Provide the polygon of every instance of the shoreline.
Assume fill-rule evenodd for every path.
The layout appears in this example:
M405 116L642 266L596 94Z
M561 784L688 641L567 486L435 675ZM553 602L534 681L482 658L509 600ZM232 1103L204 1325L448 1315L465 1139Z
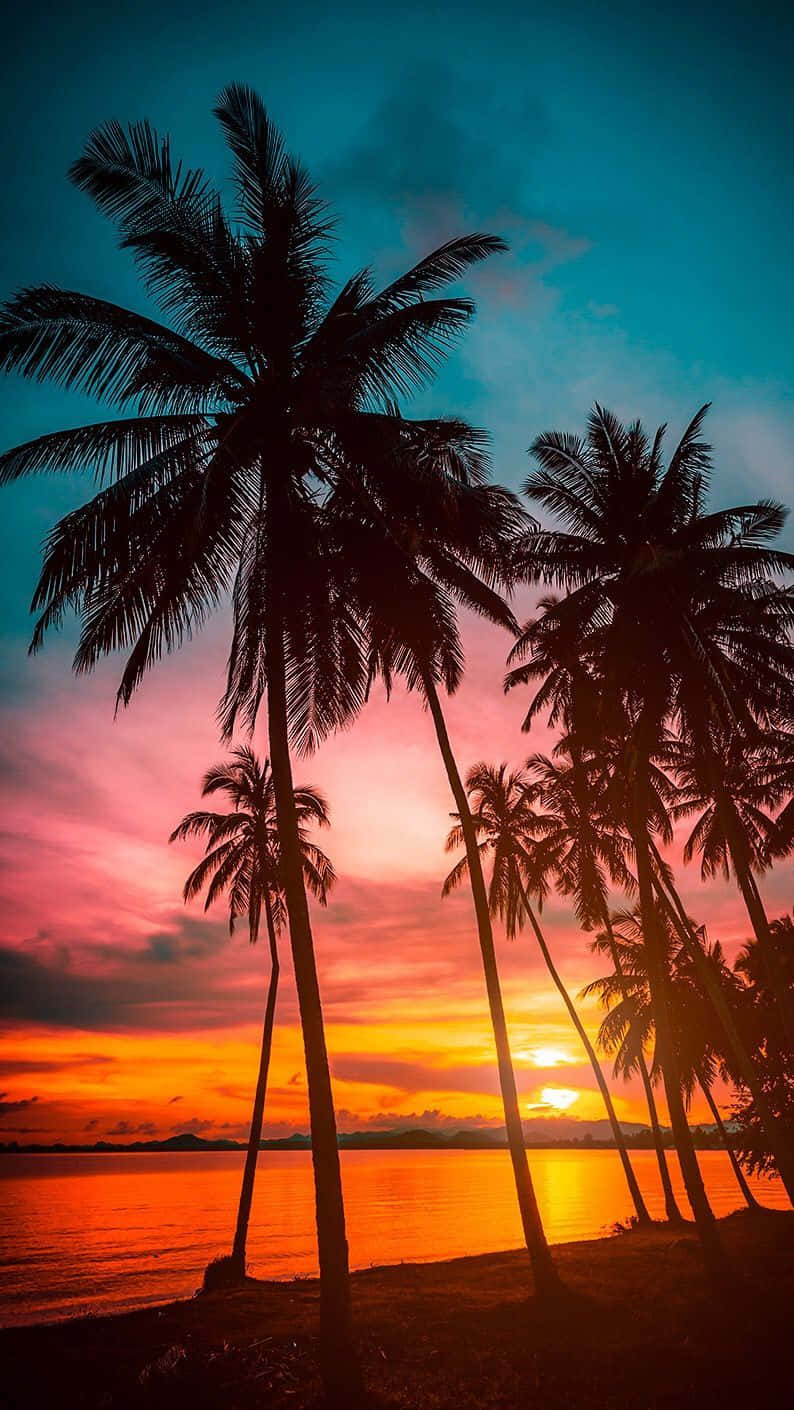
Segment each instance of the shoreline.
M769 1210L761 1214L735 1213L719 1221L736 1279L718 1298L706 1286L691 1223L676 1231L662 1224L604 1238L554 1245L554 1256L571 1296L554 1310L535 1299L524 1251L484 1254L438 1262L397 1264L358 1271L351 1275L357 1327L367 1382L390 1406L434 1410L523 1405L531 1398L542 1410L670 1407L689 1397L700 1406L778 1407L790 1374L790 1310L794 1296L794 1212ZM49 1403L61 1410L135 1410L139 1407L202 1410L216 1405L307 1407L316 1404L317 1280L300 1278L278 1283L247 1279L242 1288L110 1315L84 1317L0 1330L10 1408Z
M90 1145L55 1144L22 1146L15 1143L0 1145L0 1157L26 1155L81 1155L245 1153L248 1143L223 1140L207 1141L195 1138L176 1137L168 1140L120 1144L101 1142ZM339 1137L338 1144L339 1151L504 1151L509 1149L506 1139L481 1138L465 1133L446 1139L426 1133L411 1133L410 1138L402 1140L387 1136L381 1138L358 1134ZM584 1136L555 1139L524 1140L525 1150L572 1150L578 1152L618 1149L614 1140ZM262 1140L258 1152L311 1152L311 1141L307 1136ZM697 1150L725 1150L716 1127L692 1127L693 1142ZM625 1144L628 1149L640 1151L655 1149L651 1137L626 1133ZM663 1132L663 1144L666 1150L675 1150L672 1132L666 1128Z

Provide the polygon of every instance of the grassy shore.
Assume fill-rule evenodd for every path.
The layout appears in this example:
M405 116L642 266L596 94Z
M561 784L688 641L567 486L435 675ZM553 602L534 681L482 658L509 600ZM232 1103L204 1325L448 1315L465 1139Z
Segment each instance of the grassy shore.
M517 1252L364 1271L353 1275L354 1299L366 1377L377 1405L433 1410L504 1410L535 1404L539 1410L649 1410L653 1407L780 1407L791 1393L794 1290L794 1213L736 1214L721 1222L733 1276L719 1292L706 1288L693 1235L664 1228L556 1247L555 1254L569 1293L557 1308L544 1308L532 1297L526 1258ZM316 1282L268 1283L250 1280L243 1289L106 1318L93 1318L0 1332L1 1396L9 1408L48 1406L55 1410L119 1410L120 1406L174 1410L274 1406L299 1410L320 1402L315 1363L318 1298Z

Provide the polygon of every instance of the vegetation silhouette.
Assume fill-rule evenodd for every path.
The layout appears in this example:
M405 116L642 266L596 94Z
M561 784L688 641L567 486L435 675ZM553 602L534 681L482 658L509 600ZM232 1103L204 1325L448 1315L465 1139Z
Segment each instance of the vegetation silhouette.
M735 961L735 971L742 981L740 1015L746 1040L753 1050L765 1105L759 1104L755 1093L739 1072L731 1072L735 1093L731 1115L738 1128L735 1140L745 1166L751 1173L782 1174L778 1145L769 1135L775 1131L766 1114L771 1109L773 1119L794 1141L794 1052L782 1021L778 999L780 977L784 979L790 994L794 989L794 921L789 914L770 922L770 935L778 957L776 986L772 987L765 954L755 937L745 944ZM790 1199L793 1194L784 1180Z
M206 838L206 855L185 881L184 898L187 903L206 890L205 911L225 895L228 899L230 934L241 917L247 918L250 944L258 942L263 909L270 951L270 969L258 1072L232 1252L210 1265L209 1285L242 1280L246 1270L246 1244L263 1123L280 969L277 939L287 920L273 779L269 760L260 761L250 747L238 746L227 761L210 769L203 778L202 796L224 793L233 810L226 812L195 811L185 816L169 838L169 842L197 837ZM294 791L304 881L310 893L324 906L336 876L328 856L308 837L308 825L330 826L327 802L314 788L299 785Z
M566 596L541 603L538 616L549 623L529 636L530 654L538 642L553 664L555 644L574 642L580 666L571 684L571 671L547 675L541 706L567 721L570 734L609 769L616 823L630 838L654 1016L657 1055L684 1181L708 1271L715 1285L725 1276L724 1256L688 1129L671 1023L662 913L656 902L653 837L669 838L664 791L658 796L656 760L671 732L706 767L736 756L746 742L766 741L791 718L794 649L790 640L791 592L774 581L794 566L794 558L773 546L785 520L785 509L769 500L710 512L705 505L711 465L709 446L700 438L706 406L692 420L665 467L662 457L664 427L650 439L637 422L626 428L611 413L596 404L584 438L552 431L535 439L531 451L538 464L524 485L528 497L561 525L527 534L519 568L527 581L557 586ZM735 826L735 808L727 807L722 815Z
M729 1157L742 1196L749 1209L760 1208L747 1183L712 1093L713 1082L720 1071L725 1074L724 1037L720 1023L688 953L667 918L660 914L659 925L666 940L666 970L674 1027L674 1039L687 1111L698 1088L702 1091L723 1145ZM599 1041L604 1050L614 1055L614 1074L629 1077L636 1063L636 1054L654 1046L653 1008L650 1001L645 949L641 920L637 913L624 911L613 914L611 933L601 932L592 943L593 950L619 960L620 970L590 982L583 992L597 995L609 1011L599 1030ZM725 962L720 945L704 946L705 960L719 976L719 982L730 989L733 978ZM659 1078L658 1063L652 1062L652 1078Z

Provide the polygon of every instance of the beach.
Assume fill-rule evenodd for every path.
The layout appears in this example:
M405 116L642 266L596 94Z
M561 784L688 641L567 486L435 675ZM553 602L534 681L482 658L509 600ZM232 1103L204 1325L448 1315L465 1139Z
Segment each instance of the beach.
M781 1406L791 1375L790 1322L794 1283L794 1213L772 1212L759 1215L735 1214L720 1222L732 1271L719 1291L707 1287L691 1224L681 1233L665 1228L558 1246L554 1254L567 1290L557 1306L542 1305L532 1294L526 1254L516 1251L438 1263L414 1264L357 1272L352 1279L358 1342L373 1405L403 1410L506 1410L532 1404L551 1410L583 1406L654 1410L686 1404L759 1410ZM176 1410L265 1406L301 1410L318 1404L320 1386L317 1374L318 1284L310 1278L281 1283L249 1281L240 1292L212 1294L109 1318L88 1318L0 1332L6 1405L12 1410L47 1404L62 1410Z

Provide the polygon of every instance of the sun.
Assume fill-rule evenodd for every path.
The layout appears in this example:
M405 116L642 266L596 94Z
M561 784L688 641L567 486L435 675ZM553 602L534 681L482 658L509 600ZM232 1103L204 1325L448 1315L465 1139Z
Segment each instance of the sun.
M579 1092L575 1089L552 1087L543 1087L541 1091L541 1103L561 1111L567 1110L572 1104L578 1100Z
M530 1055L534 1065L539 1068L551 1068L572 1062L570 1055L558 1048L549 1046L550 1047L539 1047L533 1050Z

